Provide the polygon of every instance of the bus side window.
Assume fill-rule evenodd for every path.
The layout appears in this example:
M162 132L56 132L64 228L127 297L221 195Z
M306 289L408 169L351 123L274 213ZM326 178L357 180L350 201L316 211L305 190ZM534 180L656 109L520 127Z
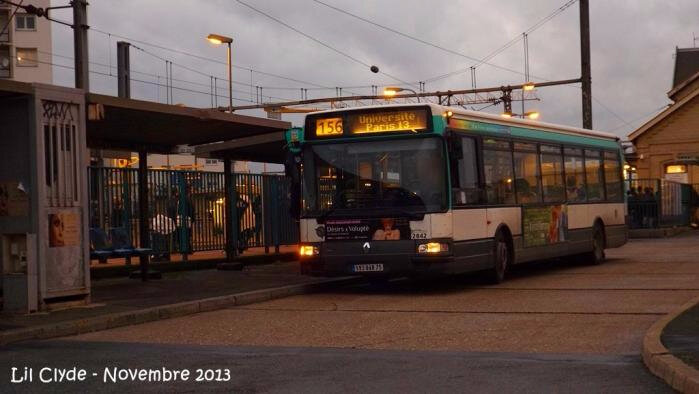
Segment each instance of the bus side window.
M532 143L514 142L514 169L515 179L514 183L516 192L516 200L518 204L536 203L541 202L541 184L539 168L539 164L537 160L537 145Z
M605 199L604 193L605 193L604 187L603 168L600 157L600 151L594 150L587 150L586 148L585 153L586 189L588 201L601 201Z
M617 152L604 151L604 174L607 200L616 202L623 201L623 192L621 178L621 169L619 156Z
M452 190L454 205L471 205L481 203L481 190L478 177L477 152L475 139L470 137L460 137L460 152L458 152L456 161L456 173L454 177L455 184Z
M515 198L513 180L513 155L509 141L489 139L484 141L483 158L483 166L486 203L492 205L510 205L515 204Z

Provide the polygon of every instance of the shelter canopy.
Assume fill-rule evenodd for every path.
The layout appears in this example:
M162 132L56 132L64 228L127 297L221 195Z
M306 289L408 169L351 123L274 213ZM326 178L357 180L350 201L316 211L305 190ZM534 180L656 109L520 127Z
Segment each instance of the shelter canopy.
M245 137L239 139L197 146L195 149L195 154L200 157L208 157L222 159L242 160L271 163L283 164L285 161L286 143L283 131L277 131L253 136Z
M151 153L172 153L178 145L198 145L233 140L272 133L281 133L292 126L289 122L222 112L212 109L204 109L150 102L89 93L88 98L87 145L91 148L138 151L145 149ZM243 157L233 157L238 160L250 160Z

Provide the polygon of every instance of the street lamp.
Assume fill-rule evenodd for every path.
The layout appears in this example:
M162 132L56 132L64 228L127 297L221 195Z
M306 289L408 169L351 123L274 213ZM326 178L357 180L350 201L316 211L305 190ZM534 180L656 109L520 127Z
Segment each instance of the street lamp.
M522 85L522 89L525 91L531 91L535 89L535 84L531 82L528 82Z
M537 111L532 111L526 112L523 114L517 114L510 111L506 111L500 114L504 118L509 118L516 117L527 118L531 120L535 120L539 118L541 114Z
M233 39L229 37L224 36L215 34L209 34L206 39L213 44L219 45L224 43L228 45L228 71L229 93L229 112L233 112L232 86L232 57L231 46Z
M411 89L392 86L384 88L384 96L388 97L392 97L396 95L396 93L404 91L409 91L416 95L418 103L420 103L420 97L416 94L419 94L417 92Z

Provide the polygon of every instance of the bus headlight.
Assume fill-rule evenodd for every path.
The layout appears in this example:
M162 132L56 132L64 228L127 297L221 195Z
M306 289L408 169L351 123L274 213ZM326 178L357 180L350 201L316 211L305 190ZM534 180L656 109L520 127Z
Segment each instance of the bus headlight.
M319 254L319 250L318 247L310 245L301 245L299 251L300 256L305 257L310 257L315 256Z
M449 251L449 245L446 243L432 242L427 243L418 245L418 253L423 254L429 254L440 253Z

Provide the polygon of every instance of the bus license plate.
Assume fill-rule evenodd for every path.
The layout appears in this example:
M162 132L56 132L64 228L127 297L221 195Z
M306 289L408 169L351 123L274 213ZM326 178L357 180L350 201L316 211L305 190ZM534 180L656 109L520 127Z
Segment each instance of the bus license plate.
M357 264L359 265L354 265L354 272L380 272L384 271L384 267L383 264Z

